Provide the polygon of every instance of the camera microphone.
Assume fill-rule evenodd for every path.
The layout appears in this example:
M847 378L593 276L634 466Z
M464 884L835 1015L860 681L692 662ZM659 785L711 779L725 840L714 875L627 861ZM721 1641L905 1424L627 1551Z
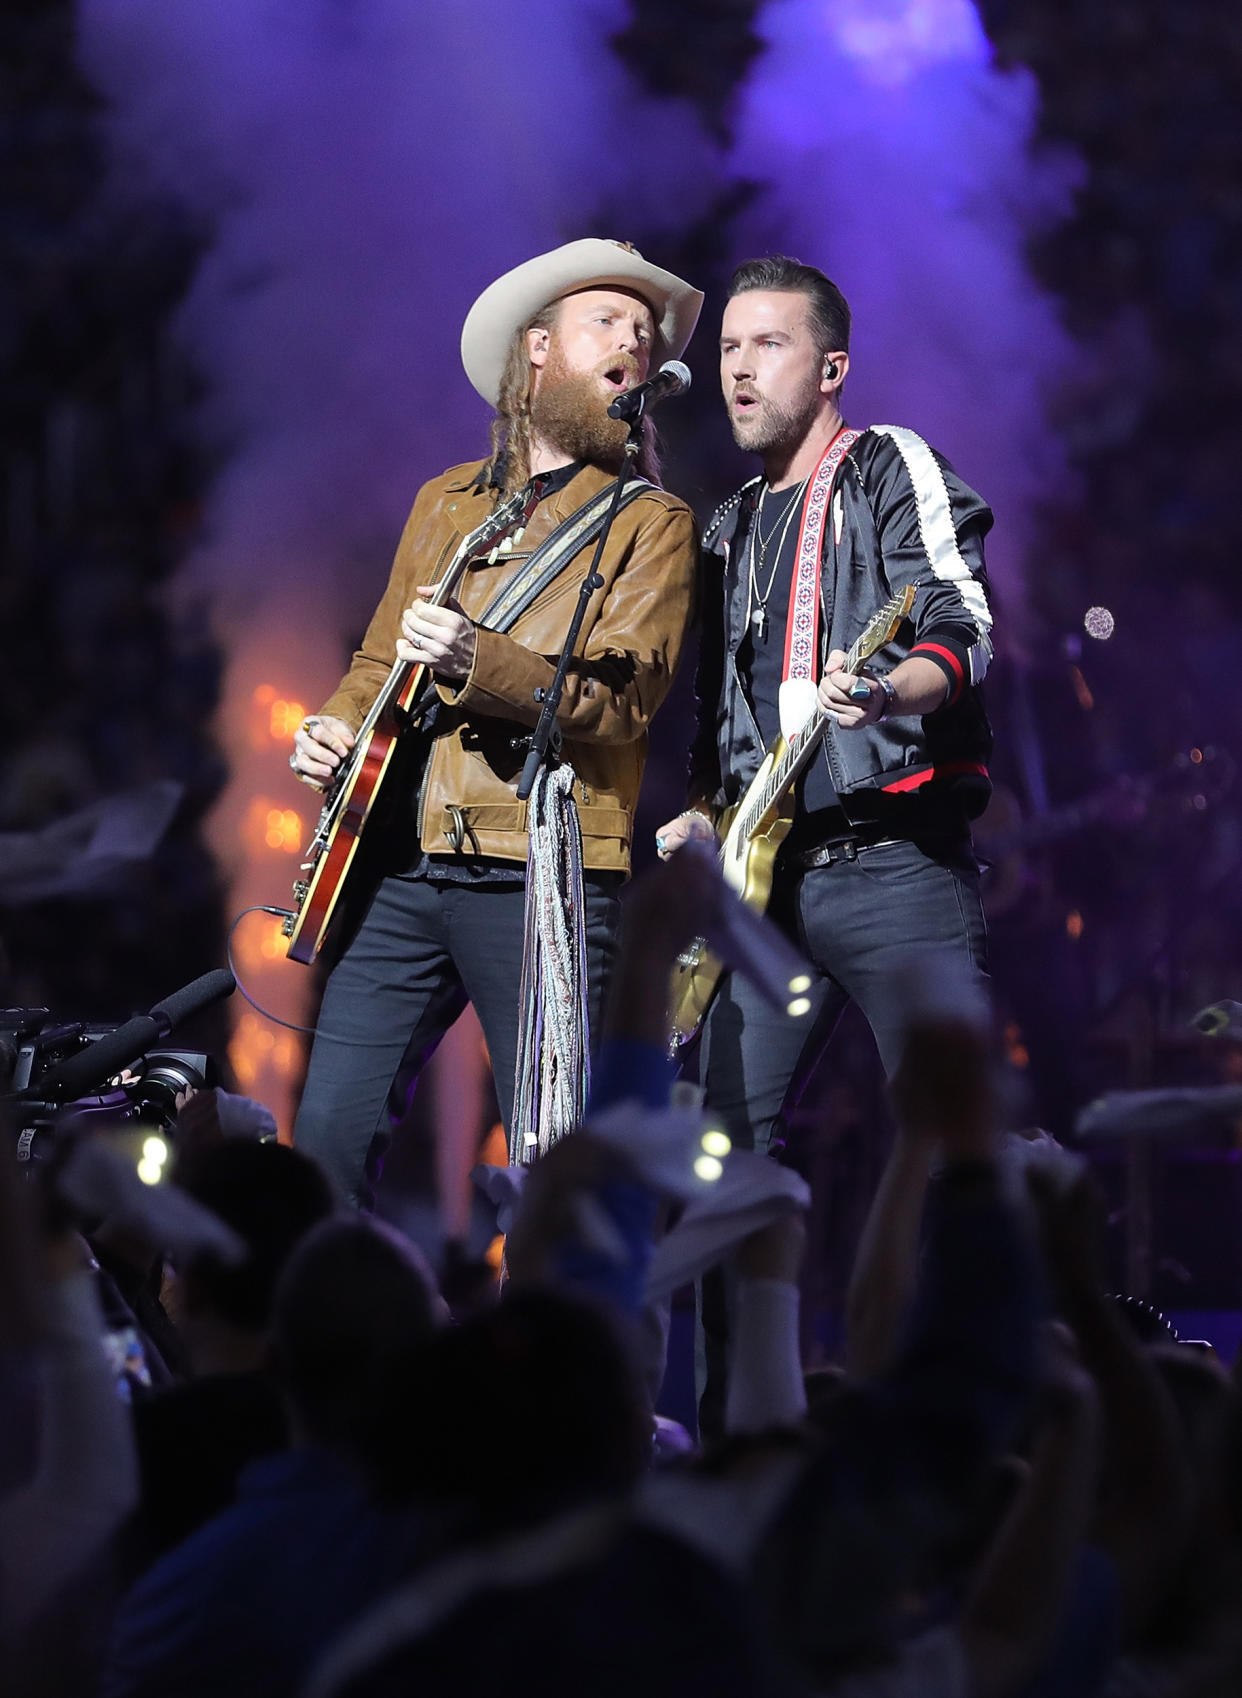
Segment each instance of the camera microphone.
M216 968L158 1002L147 1015L136 1016L112 1032L92 1042L45 1073L23 1094L68 1102L109 1079L163 1040L178 1024L234 991L236 982L230 971Z
M162 1028L159 1034L161 1039L186 1019L232 993L237 985L232 973L225 969L215 969L203 975L170 995L151 1009L150 1018L162 1022Z

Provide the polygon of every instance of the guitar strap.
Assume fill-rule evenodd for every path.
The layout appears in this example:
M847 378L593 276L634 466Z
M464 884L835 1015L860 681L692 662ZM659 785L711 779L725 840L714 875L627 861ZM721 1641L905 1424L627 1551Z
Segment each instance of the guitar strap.
M599 536L616 486L610 485L578 508L546 538L504 588L500 590L475 623L505 634L574 557ZM620 507L624 507L653 486L648 480L635 477L627 480L621 494Z
M831 441L808 481L788 609L784 664L778 700L781 732L788 741L806 722L816 706L819 662L818 641L824 532L835 478L843 458L862 432L844 428Z

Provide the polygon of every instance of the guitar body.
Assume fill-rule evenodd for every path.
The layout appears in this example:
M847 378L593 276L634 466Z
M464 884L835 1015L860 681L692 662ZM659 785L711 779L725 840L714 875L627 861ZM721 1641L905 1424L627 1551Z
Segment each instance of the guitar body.
M783 738L778 738L741 801L723 815L719 826L723 836L720 858L724 880L747 906L758 913L766 911L772 890L774 865L779 850L794 821L793 795L787 792L764 808L751 832L743 832L742 825L767 786L772 772L787 751ZM722 962L708 948L704 939L696 938L680 955L672 974L670 1033L672 1045L679 1046L691 1040L700 1028L725 970Z
M407 720L408 707L420 691L424 668L412 668L408 684L384 707L371 730L358 736L326 804L301 869L305 877L294 886L298 910L285 924L289 958L309 966L315 960L325 942L345 884Z
M428 668L397 659L380 690L328 794L294 889L295 910L283 923L290 959L309 965L315 960L325 941L362 838L401 737L433 687ZM443 605L452 594L471 557L488 549L515 524L527 524L539 497L528 490L510 497L461 542L453 558L437 582L431 605Z

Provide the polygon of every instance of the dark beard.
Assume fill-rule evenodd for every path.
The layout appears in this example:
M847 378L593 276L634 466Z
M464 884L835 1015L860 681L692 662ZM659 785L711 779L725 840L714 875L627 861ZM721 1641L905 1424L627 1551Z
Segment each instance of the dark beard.
M757 414L739 418L735 415L731 420L731 426L736 444L742 449L762 456L771 452L792 452L803 442L815 419L819 404L819 392L816 386L811 388L800 407L796 402L787 407L781 407L770 401L761 401Z
M567 371L555 354L548 363L531 404L531 424L537 435L577 461L585 461L616 473L620 467L629 426L624 420L609 419L597 375Z

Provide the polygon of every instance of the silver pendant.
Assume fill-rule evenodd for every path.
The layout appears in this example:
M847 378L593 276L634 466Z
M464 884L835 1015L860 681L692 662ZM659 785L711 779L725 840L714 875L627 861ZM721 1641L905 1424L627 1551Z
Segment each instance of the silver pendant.
M750 620L754 642L763 640L767 624L766 610L762 605L754 610Z

